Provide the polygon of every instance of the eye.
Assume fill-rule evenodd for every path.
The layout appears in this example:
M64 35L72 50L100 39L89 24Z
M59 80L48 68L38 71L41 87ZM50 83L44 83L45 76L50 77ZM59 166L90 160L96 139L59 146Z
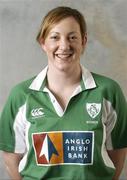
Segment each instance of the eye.
M70 36L69 39L70 40L72 41L77 39L77 37L75 36Z
M54 40L58 40L60 38L57 36L51 36L50 39Z

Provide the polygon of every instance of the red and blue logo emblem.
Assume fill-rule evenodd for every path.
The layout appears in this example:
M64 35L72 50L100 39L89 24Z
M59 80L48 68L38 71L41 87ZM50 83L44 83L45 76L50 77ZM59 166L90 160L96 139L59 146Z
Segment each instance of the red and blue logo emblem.
M79 132L66 131L62 132L56 131L54 132L48 132L36 133L32 134L33 145L37 163L39 165L49 165L68 164L77 164L88 165L93 164L93 160L94 142L94 132L90 131L84 132L79 131Z

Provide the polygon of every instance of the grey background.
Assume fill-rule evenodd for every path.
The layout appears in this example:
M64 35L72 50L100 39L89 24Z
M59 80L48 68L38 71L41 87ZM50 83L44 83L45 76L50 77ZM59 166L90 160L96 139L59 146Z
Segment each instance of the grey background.
M82 58L82 63L90 70L110 77L118 82L123 90L126 98L127 96L127 76L126 74L127 68L127 0L111 0L109 1L103 0L46 0L0 0L0 111L1 111L9 93L12 87L19 82L29 78L34 75L41 71L41 70L47 63L46 57L42 51L40 47L35 40L41 21L43 17L50 9L60 5L64 5L69 6L76 8L82 12L86 18L87 23L88 27L88 42L86 50ZM3 161L0 153L0 180L9 179L7 175L3 166ZM120 179L127 179L127 173L124 169ZM127 166L126 169L127 172Z

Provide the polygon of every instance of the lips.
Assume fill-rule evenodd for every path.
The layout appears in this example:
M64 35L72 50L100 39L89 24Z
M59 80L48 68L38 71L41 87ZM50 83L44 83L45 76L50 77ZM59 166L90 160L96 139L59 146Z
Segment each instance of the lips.
M66 59L72 56L73 55L72 51L71 53L55 53L55 56L61 59Z

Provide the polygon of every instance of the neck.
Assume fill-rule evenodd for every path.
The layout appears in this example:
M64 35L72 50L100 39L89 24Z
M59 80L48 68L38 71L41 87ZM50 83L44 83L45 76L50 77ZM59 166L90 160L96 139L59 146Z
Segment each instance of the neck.
M71 68L67 71L65 71L57 70L53 68L50 65L47 73L47 75L48 85L49 89L63 89L78 85L80 83L81 75L81 70L80 63L79 65L78 63L76 67L71 69Z

